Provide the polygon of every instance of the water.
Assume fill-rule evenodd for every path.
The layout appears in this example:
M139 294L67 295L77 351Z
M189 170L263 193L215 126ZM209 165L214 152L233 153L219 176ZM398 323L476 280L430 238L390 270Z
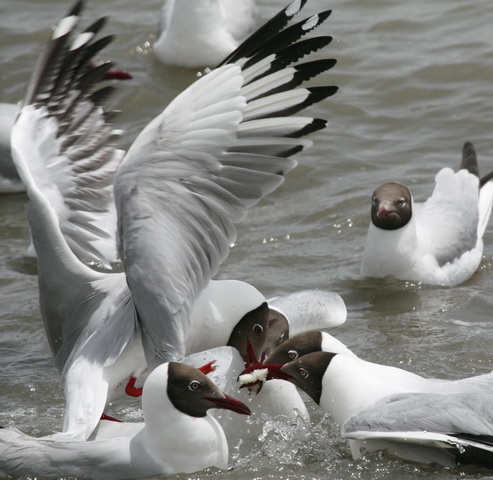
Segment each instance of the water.
M285 184L260 204L238 228L238 239L218 277L243 279L255 285L268 296L309 288L324 288L339 292L348 306L348 322L332 332L364 359L406 368L420 374L451 379L488 372L493 368L490 352L493 345L491 312L493 303L493 224L486 230L484 258L478 273L466 283L456 288L440 288L396 282L359 280L358 271L369 214L369 197L374 188L385 181L403 181L411 186L416 200L423 200L432 190L434 173L444 166L458 166L463 142L470 139L477 149L483 173L493 170L493 114L490 108L493 72L493 8L489 0L417 0L408 3L401 0L311 0L305 9L309 13L332 7L333 14L322 31L335 37L326 53L340 62L324 79L341 87L339 93L311 110L315 115L330 119L329 128L313 136L314 147L299 157L299 167L288 175ZM36 265L24 256L28 243L28 230L24 214L25 195L0 197L0 425L14 425L30 434L43 435L60 428L63 412L63 397L38 311ZM240 480L251 479L470 479L492 474L475 468L446 469L417 466L376 454L354 462L344 441L340 440L334 427L310 402L314 423L299 440L279 425L266 424L262 440L253 441L250 450L232 448L231 470L222 473L214 469L175 478ZM87 18L111 14L108 30L118 36L106 54L135 76L120 89L113 103L123 111L119 123L127 131L123 146L128 146L138 131L176 95L195 79L195 72L159 66L153 59L148 44L153 38L159 1L109 0L89 3ZM48 30L67 8L67 1L3 0L0 6L0 101L15 102L23 95L24 85ZM266 0L260 5L264 19L283 6L283 0ZM139 416L131 406L114 410L126 420Z

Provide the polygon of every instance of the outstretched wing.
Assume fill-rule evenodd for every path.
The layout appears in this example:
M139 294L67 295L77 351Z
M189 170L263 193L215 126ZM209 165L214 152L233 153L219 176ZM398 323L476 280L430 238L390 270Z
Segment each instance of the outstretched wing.
M38 259L38 279L40 291L40 304L49 342L60 370L65 371L73 356L113 313L120 301L126 303L130 297L123 273L99 273L86 266L82 260L108 264L109 256L99 250L100 240L107 241L111 238L92 217L105 218L111 201L111 181L122 154L114 145L120 133L112 128L111 114L104 113L100 106L111 92L112 86L96 89L111 64L97 66L91 58L110 41L108 37L96 41L95 36L105 22L99 20L82 33L74 37L81 7L80 1L57 26L46 49L40 56L11 135L13 158L29 195L28 214L31 232ZM126 342L118 336L119 345L114 346L114 352L108 352L108 358L113 358Z
M299 59L329 43L330 36L297 41L305 34L325 20L330 12L326 12L284 29L289 20L296 15L304 2L296 1L282 11L238 48L221 66L201 78L179 96L145 128L129 150L118 172L115 184L115 196L119 217L120 253L144 335L151 343L155 354L165 360L181 359L185 354L185 340L191 327L189 313L194 300L226 257L236 234L234 224L242 220L250 208L282 183L284 174L297 165L291 156L309 146L310 142L299 137L325 127L326 121L306 116L294 116L298 111L335 93L336 86L304 88L299 85L334 66L336 60L328 59L299 63Z
M60 229L71 249L81 261L108 267L116 260L116 215L112 192L114 174L124 154L114 146L122 133L112 127L113 112L103 112L101 106L113 90L113 86L105 85L95 91L94 86L103 80L112 66L110 62L97 65L92 58L111 41L111 36L96 39L97 34L104 24L104 19L97 21L72 40L72 31L77 25L82 4L78 2L54 32L46 53L40 56L24 99L20 117L16 123L14 149L29 169L29 178L24 180L33 184L47 200L58 218Z
M109 42L110 36L97 40L96 35L105 21L99 20L79 35L75 34L81 7L80 1L58 25L36 67L19 115L13 128L11 141L14 160L29 196L28 211L29 222L38 260L38 278L40 294L40 306L49 342L65 385L66 409L64 429L66 433L87 437L98 422L105 406L110 382L103 370L113 363L133 338L136 325L136 316L124 273L104 273L93 270L84 261L109 264L110 256L100 248L106 240L115 252L112 236L94 218L105 218L110 214L112 181L122 155L114 146L121 133L112 128L112 113L104 113L101 107L113 88L99 84L112 64L96 65L92 57Z

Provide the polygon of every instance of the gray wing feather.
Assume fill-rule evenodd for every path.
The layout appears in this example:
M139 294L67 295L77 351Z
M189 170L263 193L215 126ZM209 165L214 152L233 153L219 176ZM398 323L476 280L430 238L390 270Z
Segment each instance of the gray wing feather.
M365 436L364 432L381 432L382 434L396 432L414 432L421 431L451 434L467 433L477 435L493 435L493 400L490 393L469 393L448 395L434 394L406 394L390 397L371 409L349 418L343 425L342 430L344 436L352 438L356 432L359 439Z
M325 121L292 114L311 104L335 93L337 87L314 89L296 88L305 80L331 67L336 62L290 66L312 50L295 53L285 46L293 43L323 19L298 24L277 44L275 39L266 38L266 54L262 52L262 33L251 38L252 45L243 45L238 51L255 51L255 58L248 63L240 54L229 57L236 63L226 64L202 77L173 101L166 109L145 128L128 151L117 173L115 184L115 199L118 212L120 253L144 335L144 343L162 360L180 360L186 353L185 341L190 330L190 312L193 301L215 273L229 251L229 246L236 238L235 224L243 219L251 207L282 183L284 174L296 166L296 162L288 157L311 144L299 137L325 127ZM282 12L272 20L285 25ZM279 53L271 45L279 45ZM290 15L299 9L291 8Z

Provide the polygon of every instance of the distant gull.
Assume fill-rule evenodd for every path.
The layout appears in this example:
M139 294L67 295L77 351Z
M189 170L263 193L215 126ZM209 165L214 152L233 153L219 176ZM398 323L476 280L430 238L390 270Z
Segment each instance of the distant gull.
M453 286L463 283L475 273L481 262L483 250L483 235L490 217L493 201L493 184L490 173L480 180L476 154L470 142L464 144L462 161L459 171L454 173L450 168L441 169L435 177L436 187L425 203L415 203L407 187L399 183L387 183L377 188L372 195L371 220L366 240L361 270L362 277L380 277L392 276L398 279L445 286Z
M243 42L258 26L258 11L255 0L166 0L162 6L157 38L153 46L155 56L163 63L189 68L208 67L213 68Z
M87 438L95 428L111 393L122 383L164 362L180 360L192 352L229 344L245 354L252 351L260 359L271 312L262 294L249 284L234 280L211 280L228 253L236 235L235 224L243 219L249 208L283 182L283 175L297 165L291 157L312 143L299 137L326 127L326 120L294 115L301 110L336 93L337 86L299 87L303 82L333 67L335 59L323 59L296 64L302 57L327 45L332 37L299 39L329 17L330 10L285 28L306 2L294 1L223 61L221 66L202 77L180 95L142 131L126 154L115 147L122 132L113 128L115 113L101 109L115 85L97 87L112 63L96 66L86 61L88 56L97 54L112 38L96 38L105 21L99 20L72 39L82 5L79 1L55 29L47 51L40 57L12 134L12 149L15 163L29 195L28 217L38 260L40 306L50 344L63 379L66 404L63 432L67 436ZM91 221L108 208L107 200L113 184L118 221L118 245L124 272L97 271L84 264L74 250L88 252L100 266L110 263L112 236ZM109 237L108 256L95 246L95 242Z
M225 394L203 373L188 365L176 363L164 363L155 369L146 380L142 399L144 423L121 423L102 420L88 441L46 436L39 438L29 436L15 429L0 429L0 473L17 476L70 477L101 479L130 479L177 473L192 473L212 466L222 469L227 468L229 451L224 433L218 422L207 412L212 408L227 409L240 414L250 415L250 410L245 404Z

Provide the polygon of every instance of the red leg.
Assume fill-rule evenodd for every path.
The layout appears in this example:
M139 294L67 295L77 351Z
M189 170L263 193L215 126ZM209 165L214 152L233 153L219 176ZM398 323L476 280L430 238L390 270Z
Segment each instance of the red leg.
M122 421L115 418L107 415L104 412L101 416L101 420L104 420L116 422L123 423Z
M143 389L144 388L139 388L135 387L135 385L137 378L132 376L131 376L125 388L125 391L127 395L134 397L138 397L142 395Z
M217 361L214 360L201 367L199 367L199 370L203 372L203 373L207 375L209 373L215 370L216 368L216 367L212 365Z

